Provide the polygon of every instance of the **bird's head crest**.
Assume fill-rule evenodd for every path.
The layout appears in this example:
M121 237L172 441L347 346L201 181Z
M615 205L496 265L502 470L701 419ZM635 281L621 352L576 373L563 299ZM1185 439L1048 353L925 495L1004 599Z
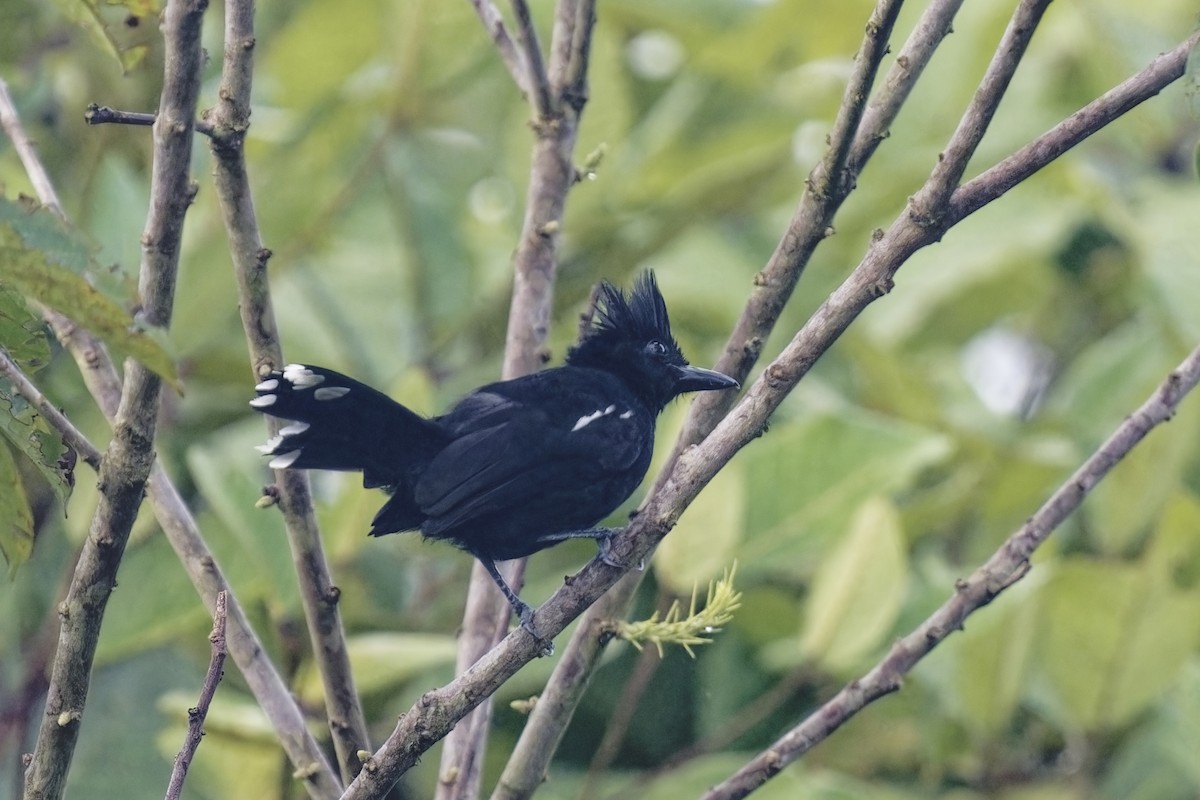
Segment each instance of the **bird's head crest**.
M657 340L671 348L679 349L672 336L666 304L659 289L653 272L647 270L637 278L628 296L618 287L605 280L600 285L595 321L591 329L584 334L583 342L594 338L631 341L642 343Z

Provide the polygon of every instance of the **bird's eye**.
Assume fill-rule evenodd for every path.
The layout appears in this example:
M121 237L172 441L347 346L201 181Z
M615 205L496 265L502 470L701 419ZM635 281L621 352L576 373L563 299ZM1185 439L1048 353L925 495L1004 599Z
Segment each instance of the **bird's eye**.
M667 347L663 342L656 340L651 340L646 346L646 352L651 355L660 357L667 354Z

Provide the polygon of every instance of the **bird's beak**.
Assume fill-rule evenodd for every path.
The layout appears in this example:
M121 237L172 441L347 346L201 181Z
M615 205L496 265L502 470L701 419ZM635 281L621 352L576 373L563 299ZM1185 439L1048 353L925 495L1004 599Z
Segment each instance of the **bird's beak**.
M736 380L716 371L690 366L676 367L676 391L679 393L739 388L740 384Z

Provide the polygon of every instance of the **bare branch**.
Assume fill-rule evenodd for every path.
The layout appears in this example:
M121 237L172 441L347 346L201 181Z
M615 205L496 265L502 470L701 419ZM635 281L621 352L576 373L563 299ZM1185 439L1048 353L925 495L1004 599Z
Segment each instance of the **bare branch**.
M926 7L876 93L863 113L853 145L847 159L848 173L857 176L880 144L887 136L891 125L939 45L952 30L953 20L964 0L933 0Z
M114 435L100 469L99 502L67 596L59 611L62 622L43 721L40 727L32 761L26 773L25 797L52 800L62 796L82 721L96 645L103 616L154 459L153 446L161 381L158 376L131 360L114 427ZM164 327L170 322L183 221L195 191L189 177L192 136L190 121L195 116L203 58L200 37L205 1L185 2L178 0L167 5L163 24L166 52L160 116L154 127L155 141L150 208L145 228L139 286L143 317L150 324Z
M217 105L206 114L213 127L214 180L225 223L239 294L239 307L250 352L251 371L255 376L284 363L269 292L266 269L269 252L263 247L246 170L243 145L250 118L250 97L254 48L253 3L248 0L227 0L225 42L221 87ZM338 602L341 593L333 583L316 524L307 474L302 471L277 470L275 478L286 528L316 666L322 680L329 725L343 778L347 782L361 769L358 753L369 748L366 724L353 679ZM272 435L278 432L279 422L269 417L268 428Z
M1123 82L1075 113L1043 135L957 189L949 200L947 216L952 225L1000 196L1105 126L1155 95L1165 87L1183 76L1188 53L1200 45L1199 31L1170 51L1157 57L1146 69Z
M181 795L185 778L203 734L203 726L212 700L223 673L223 666L226 655L226 614L227 596L224 591L217 595L214 613L214 627L209 637L212 647L210 662L202 687L196 707L189 709L189 721L184 743L175 761L165 798L169 800L177 800Z
M502 62L520 91L524 96L529 97L529 83L526 67L503 21L501 14L490 0L471 0L472 5L485 28L491 37Z
M538 699L492 795L490 800L520 800L531 797L545 780L549 764L586 689L604 647L612 637L608 625L589 613L585 616L561 657L550 680Z
M537 35L526 0L511 0L517 24L518 40L520 44L529 88L528 95L534 111L535 124L546 124L554 115L554 107L552 98L550 81L547 75ZM568 0L560 0L560 4Z
M90 125L109 124L120 124L138 126L151 126L155 124L157 117L154 113L122 111L93 103L87 107L84 117L86 123ZM197 132L207 136L212 134L212 126L202 119L193 122L193 129Z
M865 165L867 155L860 153L857 161L848 157L867 104L870 89L888 49L888 43L903 0L879 0L870 18L830 136L830 143L820 163L810 173L805 191L791 221L763 270L755 277L754 288L715 368L743 382L759 359L761 351L817 246L833 232L832 223L837 211L856 184L858 174ZM662 474L666 474L681 450L702 439L727 412L736 400L736 393L703 393L694 400L683 429Z
M1035 30L1051 0L1023 0L1016 9L979 86L926 184L911 202L913 213L920 216L936 217L944 213L949 196L958 185L971 157L982 139L1033 36Z
M965 619L1029 573L1032 554L1079 505L1093 487L1156 426L1171 419L1181 400L1200 382L1200 347L1196 348L1076 471L1050 497L1037 512L967 579L958 583L954 595L909 634L900 639L874 668L849 685L728 779L704 795L705 800L733 800L744 797L824 739L866 705L900 688L903 677L929 652L954 632L962 629Z
M37 155L35 147L23 127L5 81L0 77L0 124L13 145L37 195L43 204L62 217L62 207L50 179Z
M217 594L224 591L228 598L228 648L253 695L276 730L282 746L311 796L322 799L339 797L341 789L316 741L308 730L304 716L268 657L198 528L197 523L160 463L155 461L147 486L148 498L168 540L205 605L213 610ZM121 382L103 343L58 313L46 308L42 312L65 349L72 355L91 394L110 423L115 419L122 394ZM0 103L0 119L12 141L26 143L16 148L42 203L65 219L48 175L24 131L11 101ZM45 412L44 417L57 427L87 461L100 458L98 450L64 419ZM7 87L0 80L0 100L7 100ZM22 392L33 403L36 396Z

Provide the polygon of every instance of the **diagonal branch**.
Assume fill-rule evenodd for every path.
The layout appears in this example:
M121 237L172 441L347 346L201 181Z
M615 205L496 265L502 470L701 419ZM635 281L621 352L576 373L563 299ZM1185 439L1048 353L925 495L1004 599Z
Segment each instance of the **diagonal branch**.
M830 135L830 143L820 163L814 167L807 180L807 187L791 220L763 270L756 275L752 292L714 368L744 383L818 245L833 232L833 219L854 186L870 154L858 146L860 124L866 113L870 90L888 50L888 43L903 0L879 0L869 20ZM727 412L736 400L735 393L705 393L695 398L664 474L682 449L701 440ZM905 95L920 72L913 70L891 90L894 95ZM887 127L892 119L877 111L872 125ZM924 49L931 54L940 38ZM887 104L895 115L900 103Z
M1107 125L1159 92L1162 88L1183 76L1188 54L1200 46L1200 30L1172 50L1155 58L1147 68L1123 82L1072 115L1048 132L958 188L949 199L947 215L949 222L953 224L989 203L1078 144L1097 130Z
M940 155L929 180L913 199L911 211L919 217L929 216L926 224L937 225L946 208L949 196L958 185L970 160L996 112L1002 99L1043 15L1052 0L1023 0L1016 9L978 88L945 149Z
M525 73L529 86L529 98L537 120L548 122L554 114L555 99L552 93L550 79L547 74L538 38L526 0L511 0L512 5L517 24L518 39L525 66ZM570 0L560 0L559 6L570 4Z
M114 425L114 435L100 469L98 506L60 613L62 621L45 710L25 784L25 798L56 799L62 796L82 721L100 627L133 522L140 507L154 458L153 445L161 386L160 377L131 360ZM171 318L183 221L195 191L189 177L192 136L191 120L195 115L203 55L200 37L205 0L175 1L164 11L165 67L159 118L154 127L154 153L150 208L144 233L139 288L143 316L149 324L166 328Z
M248 0L227 0L224 54L219 103L205 115L213 125L214 180L226 227L239 293L239 307L250 352L250 367L255 376L281 366L284 362L270 297L266 269L269 252L262 245L242 148L250 117L250 98L254 48L253 3ZM362 767L357 754L369 748L366 724L351 671L342 620L338 608L339 590L333 583L316 524L307 474L302 471L276 470L275 479L300 592L315 663L321 676L329 725L343 779L349 781ZM268 424L272 435L278 432L279 422L271 419Z
M704 794L704 800L735 800L746 796L831 734L866 705L901 688L902 678L927 654L954 632L962 629L965 619L1029 573L1031 555L1081 503L1093 487L1156 426L1172 418L1181 400L1200 382L1200 347L1196 348L1072 475L1047 500L1037 512L967 579L956 584L954 595L910 633L899 640L873 669L849 685L728 779Z
M500 12L490 0L470 0L477 15L491 37L503 64L522 94L529 96L529 82L524 63L504 23Z

